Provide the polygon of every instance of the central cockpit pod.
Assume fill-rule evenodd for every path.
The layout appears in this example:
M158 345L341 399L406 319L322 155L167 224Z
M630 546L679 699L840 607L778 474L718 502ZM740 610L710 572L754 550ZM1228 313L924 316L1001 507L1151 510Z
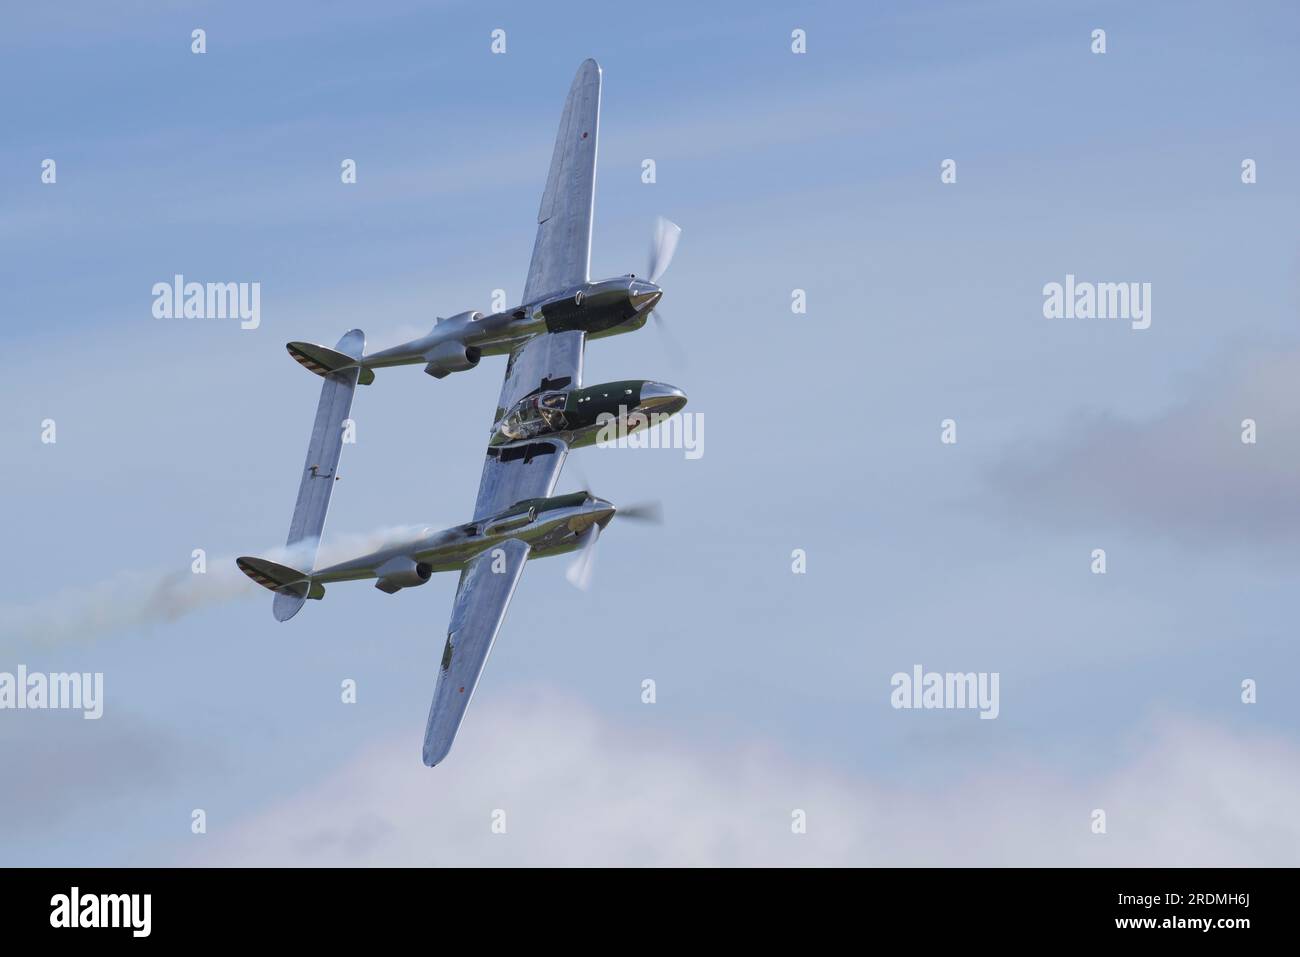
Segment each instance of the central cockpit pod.
M567 399L567 392L544 392L520 399L500 420L495 431L508 441L517 441L563 430L567 425L564 410Z

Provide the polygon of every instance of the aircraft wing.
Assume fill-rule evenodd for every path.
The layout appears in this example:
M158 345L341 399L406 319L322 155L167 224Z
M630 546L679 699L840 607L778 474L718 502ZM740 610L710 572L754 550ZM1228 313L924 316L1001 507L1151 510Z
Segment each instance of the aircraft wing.
M571 85L559 126L547 182L538 213L538 229L522 302L532 303L542 296L588 281L602 72L595 60L589 59L582 63Z
M602 72L591 58L581 65L570 88L560 123L548 177L538 213L538 228L523 297L525 303L588 281ZM432 767L444 759L450 749L528 557L529 545L513 538L479 555L461 573L427 727L423 753L424 763ZM521 447L488 448L474 513L477 522L523 499L551 496L568 450L562 441L547 438ZM511 351L494 423L522 397L541 391L568 391L581 385L585 332L543 333Z
M552 493L568 450L564 442L545 438L522 447L488 448L474 512L474 520L486 518L523 499L548 496ZM568 391L581 387L585 332L577 330L558 333L545 333L529 340L510 354L494 423L522 397L541 391Z
M513 538L477 556L461 574L427 726L423 755L425 764L432 767L443 759L449 751L527 559L530 546ZM525 446L488 447L474 513L475 522L492 515L523 499L551 496L568 450L566 443L548 438ZM510 403L537 388L573 388L580 383L584 334L580 332L541 335L530 340L510 355L501 401ZM504 570L493 570L492 564L504 560ZM503 557L493 554L499 549L505 553Z
M545 295L588 281L602 73L595 59L583 61L571 85L558 130L550 170L538 213L538 228L523 299L528 304ZM511 352L493 422L499 420L519 399L539 391L564 391L580 387L585 339L583 331L546 333L531 339ZM567 449L561 442L543 441L521 449L489 449L473 517L481 519L526 498L548 496L555 486Z
M450 750L526 562L530 547L519 539L510 539L480 554L461 573L427 724L423 750L423 762L431 767L443 760Z
M474 512L474 521L486 519L525 499L551 497L569 449L566 444L556 439L545 439L520 447L502 449L492 448L487 453Z

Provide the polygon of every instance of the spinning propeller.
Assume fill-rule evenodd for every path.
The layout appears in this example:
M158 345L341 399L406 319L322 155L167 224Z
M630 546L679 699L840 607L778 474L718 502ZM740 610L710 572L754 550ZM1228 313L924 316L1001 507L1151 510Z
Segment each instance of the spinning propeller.
M681 233L681 228L660 215L657 220L651 247L647 276L650 282L657 284L669 266L676 249Z
M592 524L584 534L584 542L577 554L566 570L565 575L567 581L575 587L584 592L589 590L594 570L596 547L602 528L597 524ZM662 503L653 501L628 506L617 510L614 516L654 524L662 524L663 518Z
M647 274L649 281L657 284L668 268L675 253L682 230L674 223L661 216L656 221L655 233L652 238ZM685 365L686 352L669 330L660 309L656 307L650 314L675 363Z

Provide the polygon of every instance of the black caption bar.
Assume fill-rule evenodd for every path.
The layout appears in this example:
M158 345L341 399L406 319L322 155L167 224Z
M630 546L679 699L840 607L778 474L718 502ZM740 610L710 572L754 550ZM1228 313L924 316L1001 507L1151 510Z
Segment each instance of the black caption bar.
M1293 871L1212 869L1088 870L1027 869L905 870L734 870L510 871L217 869L0 869L0 917L7 942L76 937L76 944L230 942L284 938L303 943L373 942L378 926L386 936L417 932L429 944L438 941L438 928L560 929L559 924L594 919L626 921L633 936L697 922L744 937L815 926L819 937L838 926L852 928L857 940L877 929L924 928L926 939L1037 939L1046 934L1066 938L1205 939L1226 942L1283 925L1279 913L1294 881Z

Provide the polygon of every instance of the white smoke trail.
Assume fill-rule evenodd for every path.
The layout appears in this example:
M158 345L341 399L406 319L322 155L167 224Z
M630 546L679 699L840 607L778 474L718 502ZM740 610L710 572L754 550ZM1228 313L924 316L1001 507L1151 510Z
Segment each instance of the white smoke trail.
M246 597L270 597L271 593L253 583L237 568L233 557L207 560L206 573L196 574L189 570L149 572L122 571L98 583L67 587L52 595L28 604L0 606L0 642L23 641L46 644L88 638L173 621L188 614ZM341 536L322 545L315 567L321 567L422 535L427 526L390 526L366 533ZM303 568L310 552L303 544L291 549L283 546L260 553L270 561Z

